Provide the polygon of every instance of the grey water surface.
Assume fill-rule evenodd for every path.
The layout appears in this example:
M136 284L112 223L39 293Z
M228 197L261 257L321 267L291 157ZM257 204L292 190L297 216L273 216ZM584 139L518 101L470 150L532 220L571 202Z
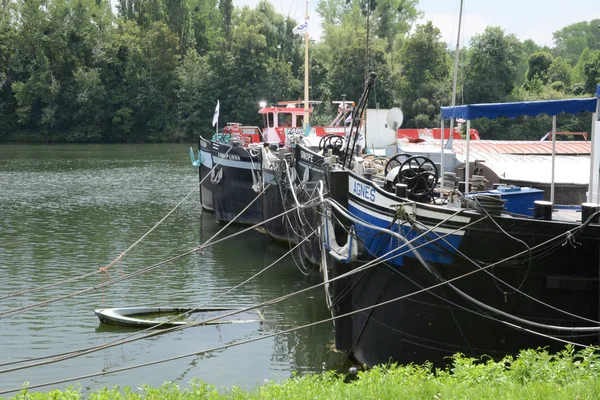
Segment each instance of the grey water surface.
M207 240L223 227L199 209L198 172L189 161L189 145L4 145L0 147L0 366L0 391L21 387L26 381L33 385L93 374L188 354L194 355L177 360L111 374L43 387L35 391L47 391L79 383L84 393L106 386L129 386L135 391L144 384L156 386L170 380L185 388L193 377L226 389L235 385L250 389L269 380L281 381L295 372L302 374L342 368L344 356L332 350L333 325L329 322L291 333L208 353L196 353L329 318L323 290L319 288L265 308L263 321L191 328L125 344L55 363L6 372L7 369L42 361L37 358L101 345L137 332L132 329L102 325L93 310L104 307L147 306L193 307L205 303L260 271L286 252L286 247L253 230L204 250L202 254L189 255L127 280L102 288L96 286L184 253ZM292 258L288 257L252 281L210 305L239 307L258 304L318 283L322 280L317 270L307 277L300 273ZM161 224L106 272L100 271L145 234L190 193L189 197ZM65 298L34 309L17 311L23 307L61 298ZM237 232L240 227L226 228L221 237ZM91 275L83 279L67 281L85 274Z

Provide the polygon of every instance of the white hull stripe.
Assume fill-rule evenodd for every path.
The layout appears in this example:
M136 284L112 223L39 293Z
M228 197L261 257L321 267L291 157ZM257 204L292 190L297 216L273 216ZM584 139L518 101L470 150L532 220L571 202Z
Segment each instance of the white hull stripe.
M202 165L208 168L212 169L213 166L211 154L209 152L203 151L201 149L200 155L201 153L201 161Z
M233 167L234 168L244 169L261 171L261 166L260 162L254 163L254 169L252 163L250 162L232 160L224 159L217 157L213 156L213 163L219 166Z
M389 224L393 221L393 217L386 215L378 213L376 211L367 208L356 202L352 200L349 200L349 207L353 207L362 212L380 220L385 221ZM439 227L432 230L436 233L441 234L447 234L451 233L457 236L464 236L465 230L456 231L456 229ZM428 229L432 228L435 224L430 226L423 222L420 222L427 227L423 229Z

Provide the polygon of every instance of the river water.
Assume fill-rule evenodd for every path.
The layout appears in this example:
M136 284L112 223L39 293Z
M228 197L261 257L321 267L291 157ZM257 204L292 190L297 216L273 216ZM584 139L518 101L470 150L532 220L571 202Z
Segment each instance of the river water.
M104 344L137 332L133 329L108 326L100 323L93 310L104 307L153 306L193 307L205 303L260 271L289 250L254 230L133 278L75 296L71 295L187 252L208 239L224 226L200 210L197 185L198 173L189 160L189 145L0 145L0 365L0 391L21 387L26 381L33 385L103 372L197 352L265 335L328 318L323 289L316 289L263 309L264 321L197 327L156 336L55 363L9 372L4 370L34 362L13 363ZM193 377L226 389L236 385L250 390L266 380L282 381L294 372L299 374L344 369L344 355L332 351L333 325L329 322L284 335L145 367L43 387L35 391L46 391L79 383L84 393L106 386L129 386L135 391L144 384L156 386L170 380L185 388ZM299 270L290 256L233 292L210 304L237 307L255 305L318 283L321 277L317 271L306 277ZM191 192L189 197L161 224L106 272L99 271L144 235ZM66 296L70 297L30 310L12 312L21 308ZM227 236L242 229L230 226L220 237ZM83 279L66 281L92 272L98 272Z

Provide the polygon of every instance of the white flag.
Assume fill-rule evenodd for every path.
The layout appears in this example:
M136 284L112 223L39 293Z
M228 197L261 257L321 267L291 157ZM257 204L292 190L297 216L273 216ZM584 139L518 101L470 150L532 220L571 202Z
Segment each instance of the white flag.
M218 99L214 114L212 124L213 128L218 122L219 112L220 104Z
M308 32L308 21L304 21L292 29L292 32L295 34L304 34Z

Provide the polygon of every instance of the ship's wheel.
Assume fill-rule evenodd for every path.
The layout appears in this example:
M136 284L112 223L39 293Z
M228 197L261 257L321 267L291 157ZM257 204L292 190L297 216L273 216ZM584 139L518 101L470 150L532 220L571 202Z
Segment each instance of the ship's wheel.
M327 134L320 139L319 145L319 149L324 154L331 150L334 155L338 155L342 150L344 143L344 139L340 136L333 134Z
M406 184L409 193L418 198L425 198L431 196L439 178L439 172L437 167L431 159L423 156L413 156L405 160L400 166L397 178L397 182Z
M411 154L401 153L395 155L388 160L385 166L385 175L387 176L390 171L394 168L398 166L401 166L405 160L411 157Z

